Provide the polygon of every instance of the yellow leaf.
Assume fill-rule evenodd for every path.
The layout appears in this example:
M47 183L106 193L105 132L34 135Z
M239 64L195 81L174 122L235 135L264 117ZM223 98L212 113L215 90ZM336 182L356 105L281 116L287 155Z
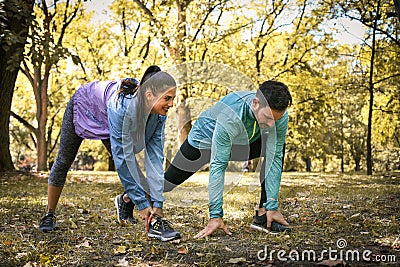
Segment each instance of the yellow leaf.
M380 235L372 229L371 231L374 236L379 237L380 237Z
M75 222L70 218L69 220L70 224L70 228L74 229L78 228Z
M130 239L131 237L132 236L128 233L124 235L123 238L126 239Z
M118 248L113 250L114 255L125 254L126 252L126 246L118 246Z
M45 256L47 255L40 254L40 264L42 265L46 265L50 263L51 261L50 256Z

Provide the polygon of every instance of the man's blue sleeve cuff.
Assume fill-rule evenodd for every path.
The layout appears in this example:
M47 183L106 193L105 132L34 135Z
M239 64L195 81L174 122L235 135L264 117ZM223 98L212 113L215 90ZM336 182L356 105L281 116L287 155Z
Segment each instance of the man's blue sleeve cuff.
M222 201L217 201L219 202L214 202L209 204L209 211L210 219L213 218L222 218L224 214L223 212L222 203L223 205Z
M158 208L162 209L163 207L163 202L154 201L153 204L153 208Z
M267 208L265 209L269 210L273 211L278 210L278 200L272 199L268 199L266 203L263 204L264 208Z
M136 201L135 204L137 207L139 211L147 208L150 207L150 204L147 199L146 200L140 201Z

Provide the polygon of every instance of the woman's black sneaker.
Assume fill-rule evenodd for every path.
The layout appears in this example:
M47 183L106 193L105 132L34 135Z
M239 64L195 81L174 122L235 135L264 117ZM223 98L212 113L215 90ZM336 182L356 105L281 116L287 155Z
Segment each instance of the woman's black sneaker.
M39 227L39 231L40 230L44 232L48 232L52 231L57 227L56 220L56 216L52 213L48 212L41 220L41 223Z

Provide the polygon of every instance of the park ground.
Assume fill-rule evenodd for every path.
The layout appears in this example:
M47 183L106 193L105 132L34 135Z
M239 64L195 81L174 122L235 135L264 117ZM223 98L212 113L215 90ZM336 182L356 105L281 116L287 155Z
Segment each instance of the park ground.
M292 227L293 233L273 235L251 230L249 226L258 202L259 188L254 173L228 173L226 179L226 191L224 197L225 223L234 235L228 237L221 230L209 237L197 240L193 238L208 222L207 193L207 173L199 173L173 191L166 194L165 211L167 218L182 235L180 240L169 242L148 239L145 234L143 223L123 227L117 224L113 198L121 192L122 188L118 178L114 172L70 172L57 211L58 229L50 234L38 231L39 220L44 214L46 208L47 186L47 173L33 173L13 172L0 175L0 266L177 266L400 266L400 172L384 173L371 176L355 174L283 173L280 197L280 208Z

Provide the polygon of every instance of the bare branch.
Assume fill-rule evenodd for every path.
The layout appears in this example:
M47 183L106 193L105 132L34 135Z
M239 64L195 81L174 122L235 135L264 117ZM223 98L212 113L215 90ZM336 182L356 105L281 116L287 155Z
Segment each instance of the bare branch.
M146 13L153 22L156 22L156 20L153 14L145 5L142 1L138 0L133 0L133 2L135 2L140 8L141 9Z
M29 130L34 133L36 133L36 128L33 126L27 121L23 118L12 111L10 111L11 116L12 116L16 119L22 124Z
M399 77L400 75L400 73L396 73L398 74L391 75L389 76L378 80L373 83L375 85L387 80L397 77Z

